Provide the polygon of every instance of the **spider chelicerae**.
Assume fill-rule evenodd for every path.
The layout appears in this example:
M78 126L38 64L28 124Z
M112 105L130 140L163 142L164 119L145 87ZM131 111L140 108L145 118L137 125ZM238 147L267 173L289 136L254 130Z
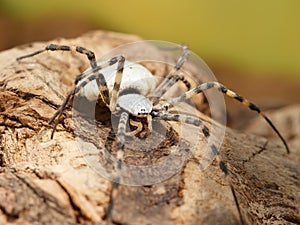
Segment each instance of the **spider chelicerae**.
M90 68L76 77L74 84L74 88L70 91L60 107L48 122L52 123L55 121L51 136L52 139L60 118L66 107L69 101L76 95L80 94L85 96L88 100L95 101L99 96L99 91L102 102L108 107L112 114L118 115L119 120L116 133L117 141L116 168L117 171L111 191L110 196L110 203L107 209L106 221L110 222L112 213L114 206L114 199L120 183L120 172L122 168L125 142L125 136L128 135L134 136L140 134L146 126L149 134L152 132L152 119L156 118L167 121L178 121L200 127L205 138L209 138L211 134L209 128L197 117L188 115L171 113L170 110L179 103L191 98L196 95L206 90L213 88L226 95L240 102L263 117L276 133L283 143L289 154L289 149L285 140L267 116L254 104L243 97L225 87L225 86L215 81L202 83L192 89L189 82L180 71L183 65L189 59L190 51L186 45L182 45L182 53L175 65L162 82L154 82L153 77L150 71L140 64L127 61L122 55L113 57L105 62L97 62L93 52L83 47L50 44L43 49L17 58L17 61L37 55L46 51L71 51L86 55L90 63ZM244 225L245 223L227 167L218 154L218 149L213 142L209 147L218 163L220 168L225 175L231 190L236 206L239 215L240 223ZM169 100L162 102L161 101L166 92L179 81L184 83L188 90L182 94ZM115 66L114 74L109 81L103 72L105 69ZM94 82L94 88L84 89L90 82ZM136 128L132 131L127 131L127 123ZM134 76L127 75L132 73Z

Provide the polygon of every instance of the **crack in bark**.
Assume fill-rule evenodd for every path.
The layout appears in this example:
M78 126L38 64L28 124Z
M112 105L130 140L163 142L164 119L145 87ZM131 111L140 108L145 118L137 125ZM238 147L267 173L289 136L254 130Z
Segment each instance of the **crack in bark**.
M7 88L6 91L9 91L14 93L20 98L26 101L34 98L37 99L41 100L44 103L52 107L53 108L57 109L60 105L61 104L57 104L46 98L45 96L39 95L32 93L28 92L24 92L16 88Z
M60 208L58 204L57 205L57 200L52 196L46 193L38 187L36 186L34 186L23 177L17 174L13 174L23 183L36 195L49 207L58 213L64 216L69 216L61 210L61 206ZM48 201L54 203L55 207L48 203Z
M253 155L250 156L246 159L242 161L243 166L243 168L245 164L248 163L254 158L258 155L259 155L266 150L267 150L267 146L269 141L267 139L264 144L261 146L258 147L261 148L257 151L251 154Z
M18 224L25 223L45 225L48 224L76 224L72 222L73 219L67 208L59 202L57 198L51 194L48 193L39 187L34 181L31 175L36 173L25 174L13 168L7 168L1 170L0 178L1 196L0 210L4 216L6 221ZM2 195L5 190L6 195ZM26 171L27 173L33 171Z
M37 131L36 130L34 127L35 126L31 126L28 124L23 123L20 119L20 118L13 116L4 115L3 118L4 119L4 123L0 123L0 126L4 126L9 127L13 129L20 128L27 128L33 131ZM9 120L16 123L12 124L8 122Z
M59 180L55 180L55 181L67 195L69 200L70 206L71 206L74 213L76 219L76 223L81 223L82 219L87 220L89 220L82 211L80 207L78 206L77 205L73 199L71 194L70 194L68 190Z

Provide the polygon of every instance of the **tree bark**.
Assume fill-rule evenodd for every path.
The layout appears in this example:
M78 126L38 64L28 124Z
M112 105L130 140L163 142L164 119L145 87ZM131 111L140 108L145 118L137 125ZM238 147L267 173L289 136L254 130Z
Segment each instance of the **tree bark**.
M110 198L111 182L98 174L85 160L85 156L79 148L73 132L74 126L71 117L71 107L68 107L59 124L53 139L49 138L53 127L47 122L62 103L64 97L68 94L76 76L89 66L85 56L66 52L49 52L17 62L15 58L44 48L48 43L82 46L94 51L98 57L119 45L140 40L137 36L109 32L97 31L86 34L75 39L59 39L46 43L36 43L20 46L0 53L0 131L1 135L0 154L0 224L104 224ZM299 156L300 142L300 105L295 105L268 114L288 141L292 152L288 155L283 145L276 137L271 136L265 122L261 119L252 123L256 126L249 128L246 134L228 128L219 155L229 168L230 174L246 224L300 224L300 160ZM191 224L239 224L237 210L230 189L218 164L214 161L206 170L200 172L197 160L204 146L190 146L186 140L187 149L194 147L194 156L185 161L183 169L169 179L155 185L139 186L120 185L112 214L112 221L116 224L174 224L178 225ZM151 154L150 160L157 160L172 151L172 146L178 139L178 129L176 123L161 123L168 134L161 147L161 152L157 151ZM110 140L111 127L104 121L97 123L98 137L86 125L82 128L87 142L96 146L102 140ZM149 153L130 153L125 154L126 160L135 162L134 155L141 161L147 161ZM199 117L203 118L207 126L214 122L199 112ZM259 132L268 138L249 134L250 130ZM115 140L111 137L111 146L114 150L116 146ZM201 133L201 140L206 141ZM186 133L182 138L192 134Z

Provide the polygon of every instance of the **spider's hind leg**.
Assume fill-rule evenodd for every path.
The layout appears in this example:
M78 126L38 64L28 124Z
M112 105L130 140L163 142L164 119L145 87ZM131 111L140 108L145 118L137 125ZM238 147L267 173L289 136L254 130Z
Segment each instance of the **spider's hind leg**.
M63 112L66 108L68 103L70 100L74 95L74 90L72 90L67 96L64 100L61 106L60 107L50 119L48 122L50 125L55 119L56 117L57 119L53 126L51 134L51 139L53 139L54 134L56 130L56 128L59 122L59 118L60 118Z
M70 91L66 98L64 100L62 104L52 117L50 119L48 122L50 124L57 118L56 122L54 123L51 135L51 139L53 139L54 134L56 130L56 128L59 122L59 120L62 114L66 108L70 100L83 88L90 82L94 80L96 80L99 86L99 80L102 74L98 73L97 74L93 74L87 77L87 79L83 81L75 87L74 86L76 85L73 85L72 91ZM101 91L101 86L100 89ZM101 96L102 98L102 95ZM103 100L104 102L104 99Z
M163 87L160 88L162 89L157 90L155 95L154 95L152 99L153 105L157 103L164 94L176 83L180 80L181 81L184 83L188 90L190 89L191 85L185 78L183 75L184 74L178 74L169 78Z
M179 80L180 80L184 83L188 90L190 89L191 85L184 77L180 75L180 79L174 77L177 76L179 76L174 74L179 71L182 67L184 63L188 60L190 53L190 51L187 45L184 44L180 47L182 47L182 51L181 55L177 61L175 65L169 73L163 80L156 88L154 92L152 100L153 104L156 104L159 100L162 95L175 83ZM173 83L174 80L176 80L177 81Z

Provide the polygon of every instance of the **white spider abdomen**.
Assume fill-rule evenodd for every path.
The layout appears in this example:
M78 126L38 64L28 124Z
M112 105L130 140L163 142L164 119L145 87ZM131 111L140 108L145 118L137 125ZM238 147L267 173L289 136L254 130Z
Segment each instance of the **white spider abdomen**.
M142 95L146 95L152 91L156 85L156 79L148 69L143 66L139 64L128 61L125 62L122 79L120 88L120 92L125 89L131 88L136 90ZM79 95L84 96L90 101L96 101L99 95L99 89L96 80L93 80L86 85L79 93ZM107 84L108 89L111 95L114 84L117 71L117 62L115 64L102 69L99 71L103 74ZM86 78L81 80L78 84L86 80Z

